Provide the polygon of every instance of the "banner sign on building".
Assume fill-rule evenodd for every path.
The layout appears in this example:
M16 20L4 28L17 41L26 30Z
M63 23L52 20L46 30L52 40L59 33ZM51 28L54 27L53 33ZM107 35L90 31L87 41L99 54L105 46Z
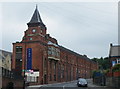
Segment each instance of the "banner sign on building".
M27 70L31 70L32 68L32 48L27 48Z

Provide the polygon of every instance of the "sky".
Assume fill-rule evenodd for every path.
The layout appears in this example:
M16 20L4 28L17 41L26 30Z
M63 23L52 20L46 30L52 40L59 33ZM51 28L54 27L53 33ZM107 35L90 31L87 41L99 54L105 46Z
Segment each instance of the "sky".
M30 20L32 16L36 6L36 4L38 5L38 9L41 16L42 22L46 25L47 29L47 33L51 35L52 37L57 39L58 43L58 44L82 55L86 55L91 58L96 57L107 57L109 54L110 43L117 44L118 44L118 3L116 2L2 2L4 3L0 3L0 13L1 11L0 20L1 27L0 32L0 37L2 45L0 48L1 49L12 52L12 43L14 43L17 41L21 41L24 34L24 31L28 29L27 24Z

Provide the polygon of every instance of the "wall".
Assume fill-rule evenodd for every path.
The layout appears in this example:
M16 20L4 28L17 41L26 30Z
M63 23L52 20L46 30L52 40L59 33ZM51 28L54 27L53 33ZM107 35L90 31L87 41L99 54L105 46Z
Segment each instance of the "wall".
M112 73L112 75L108 76L107 74L106 78L106 86L118 88L120 87L120 72L118 72L114 73L116 72ZM116 75L116 73L117 73L117 74Z
M6 88L9 82L15 83L14 84L14 89L23 89L23 80L21 79L16 79L12 78L2 77L2 89Z

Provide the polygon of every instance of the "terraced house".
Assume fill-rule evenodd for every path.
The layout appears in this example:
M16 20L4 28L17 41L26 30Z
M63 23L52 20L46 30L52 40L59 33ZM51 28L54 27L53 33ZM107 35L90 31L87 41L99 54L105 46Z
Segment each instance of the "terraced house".
M59 45L56 39L51 37L50 34L47 34L47 28L45 24L43 22L41 18L37 6L36 8L30 21L30 22L27 23L28 27L28 28L24 33L24 37L23 35L22 41L14 43L13 44L13 52L12 69L16 70L17 71L24 76L25 74L26 78L26 81L30 83L31 84L44 84L49 83L62 82L75 80L79 77L90 78L92 70L96 70L98 67L97 63L96 63L92 61L85 55L81 55L70 50L64 47Z
M111 43L110 45L109 56L111 67L117 64L120 64L120 45L114 45Z

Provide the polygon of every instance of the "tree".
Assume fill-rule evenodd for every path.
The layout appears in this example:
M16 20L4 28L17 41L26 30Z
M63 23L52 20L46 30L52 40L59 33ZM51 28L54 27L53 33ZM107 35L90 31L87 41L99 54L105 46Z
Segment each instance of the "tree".
M101 69L106 70L110 68L110 62L108 57L103 58L104 57L99 58L94 58L90 60L97 62L99 67L99 69Z

